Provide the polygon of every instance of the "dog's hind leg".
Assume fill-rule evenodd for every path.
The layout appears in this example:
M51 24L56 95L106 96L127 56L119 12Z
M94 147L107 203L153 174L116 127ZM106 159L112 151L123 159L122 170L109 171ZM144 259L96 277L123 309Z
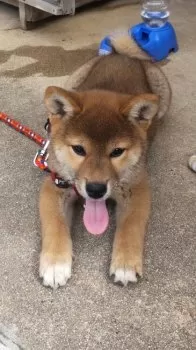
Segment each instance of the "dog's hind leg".
M70 193L65 193L66 190L57 188L53 183L49 176L45 180L40 193L40 214L42 230L42 248L40 258L40 277L43 278L43 284L52 288L65 285L67 281L71 276L72 254L72 243L70 235L70 218L66 215L65 217L65 211L68 207Z

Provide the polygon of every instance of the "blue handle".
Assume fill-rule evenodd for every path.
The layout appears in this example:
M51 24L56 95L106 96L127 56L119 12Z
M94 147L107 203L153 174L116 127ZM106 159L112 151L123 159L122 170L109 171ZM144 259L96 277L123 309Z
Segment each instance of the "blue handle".
M161 27L151 27L145 24L146 23L141 23L129 29L129 35L133 37L133 38L141 48L151 56L155 61L160 61L164 59L172 52L178 52L178 45L176 36L175 31L171 23L167 22L166 24Z

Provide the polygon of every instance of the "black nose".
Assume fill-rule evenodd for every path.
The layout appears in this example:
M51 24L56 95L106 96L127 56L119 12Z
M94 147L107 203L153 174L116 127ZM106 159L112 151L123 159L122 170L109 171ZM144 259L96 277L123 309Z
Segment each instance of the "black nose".
M95 182L91 182L86 185L86 190L89 197L96 199L102 198L105 194L107 190L107 188L106 184L102 183Z

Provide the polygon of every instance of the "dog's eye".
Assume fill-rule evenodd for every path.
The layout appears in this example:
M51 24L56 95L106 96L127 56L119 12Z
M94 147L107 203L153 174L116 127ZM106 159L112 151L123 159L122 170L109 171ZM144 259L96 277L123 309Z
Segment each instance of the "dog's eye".
M119 157L124 153L125 149L123 148L116 148L110 153L110 157L112 158L116 157Z
M86 152L84 148L82 147L84 146L78 145L73 145L71 146L73 150L77 155L82 156L84 157L86 154Z

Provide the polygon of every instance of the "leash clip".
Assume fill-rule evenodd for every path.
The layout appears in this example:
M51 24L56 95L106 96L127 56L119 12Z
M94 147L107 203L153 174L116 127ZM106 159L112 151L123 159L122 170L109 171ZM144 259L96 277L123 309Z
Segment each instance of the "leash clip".
M48 140L47 140L43 148L43 149L38 150L38 152L37 152L33 161L33 164L37 167L42 170L46 170L46 171L48 170L48 166L47 161L49 155L47 151L47 149L49 145L50 141Z

